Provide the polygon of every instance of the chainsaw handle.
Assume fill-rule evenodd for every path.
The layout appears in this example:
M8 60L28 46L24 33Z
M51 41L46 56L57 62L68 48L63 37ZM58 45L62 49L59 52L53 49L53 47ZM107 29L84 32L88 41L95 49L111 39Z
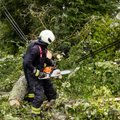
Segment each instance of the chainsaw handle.
M42 76L38 77L39 80L51 78L49 77L52 76L48 73L44 73L45 75L43 78Z

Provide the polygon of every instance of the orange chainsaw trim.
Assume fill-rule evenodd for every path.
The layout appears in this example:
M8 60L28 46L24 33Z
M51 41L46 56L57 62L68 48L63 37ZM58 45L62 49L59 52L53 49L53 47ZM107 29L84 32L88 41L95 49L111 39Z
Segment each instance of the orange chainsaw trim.
M43 72L47 73L51 73L53 71L54 67L45 67L43 70Z

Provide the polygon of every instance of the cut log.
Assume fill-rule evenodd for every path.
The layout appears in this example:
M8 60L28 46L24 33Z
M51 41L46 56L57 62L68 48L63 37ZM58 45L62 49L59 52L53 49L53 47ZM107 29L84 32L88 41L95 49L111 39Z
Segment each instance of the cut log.
M17 82L15 83L9 95L9 103L11 106L16 105L16 106L20 106L20 102L24 99L24 97L27 92L27 82L24 75L21 75Z

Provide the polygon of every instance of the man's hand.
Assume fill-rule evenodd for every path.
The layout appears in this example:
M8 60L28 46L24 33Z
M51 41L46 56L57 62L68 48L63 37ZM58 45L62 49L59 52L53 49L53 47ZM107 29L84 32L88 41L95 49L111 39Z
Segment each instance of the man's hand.
M48 75L46 73L42 72L40 72L40 76L39 74L38 78L44 78Z
M33 70L35 71L33 72L36 77L38 77L38 79L48 79L52 77L61 79L62 78L61 71L58 69L56 69L50 72L49 70L48 72L48 70L49 67L43 71L42 73L41 71L37 69ZM46 72L45 70L46 70L47 70Z
M46 73L42 72L39 72L41 71L35 68L33 72L36 77L42 78L46 76Z

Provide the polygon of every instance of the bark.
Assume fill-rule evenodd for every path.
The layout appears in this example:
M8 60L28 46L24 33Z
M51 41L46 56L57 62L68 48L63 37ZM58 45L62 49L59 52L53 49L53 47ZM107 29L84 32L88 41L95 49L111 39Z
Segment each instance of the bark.
M11 106L15 105L20 106L20 102L24 99L24 97L27 92L27 82L24 75L22 75L14 85L12 90L11 91L9 95L9 102Z

